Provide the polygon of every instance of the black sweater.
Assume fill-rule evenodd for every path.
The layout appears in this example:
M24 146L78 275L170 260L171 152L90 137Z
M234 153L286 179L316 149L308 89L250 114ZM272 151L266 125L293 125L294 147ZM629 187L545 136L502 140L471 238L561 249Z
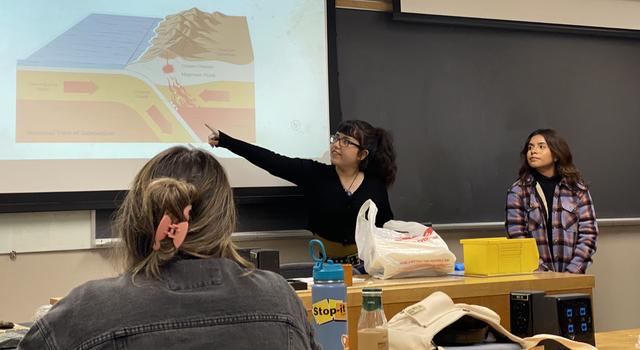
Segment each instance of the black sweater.
M303 191L308 213L308 220L307 229L316 234L331 241L349 244L355 243L355 231L356 219L360 208L366 200L372 199L378 208L378 213L376 219L376 225L380 227L387 221L393 219L393 214L390 207L386 185L380 178L366 172L363 182L352 195L348 196L343 188L334 166L307 159L291 158L277 154L271 151L233 138L221 132L218 146L226 148L275 176L280 177L293 183L300 187Z
M553 241L552 234L553 230L552 223L552 216L554 201L554 197L556 188L560 182L562 178L559 174L550 178L543 175L536 171L533 171L532 174L535 180L541 187L545 197L547 203L546 222L546 226L548 242L550 248L550 252L554 252L551 248L553 245Z

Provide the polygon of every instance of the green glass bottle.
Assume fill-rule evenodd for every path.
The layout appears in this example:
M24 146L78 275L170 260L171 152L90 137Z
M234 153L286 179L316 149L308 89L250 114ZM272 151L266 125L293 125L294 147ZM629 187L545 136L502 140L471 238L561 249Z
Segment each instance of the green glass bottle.
M384 313L382 301L382 288L363 288L362 293L363 298L357 333L358 341L358 350L388 350L388 332L386 327L387 321Z

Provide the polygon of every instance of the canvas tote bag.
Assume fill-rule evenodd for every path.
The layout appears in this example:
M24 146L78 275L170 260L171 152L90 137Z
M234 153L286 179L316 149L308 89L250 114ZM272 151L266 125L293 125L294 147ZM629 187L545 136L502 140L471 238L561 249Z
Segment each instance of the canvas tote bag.
M559 336L542 334L527 338L520 338L510 333L500 325L500 317L492 310L485 307L460 303L455 305L449 296L441 292L435 292L418 303L408 307L396 315L388 322L389 350L412 350L416 349L435 350L440 349L433 341L434 337L445 328L465 316L469 316L475 319L483 321L496 332L514 343L519 344L522 349L531 349L538 345L541 341L550 339L558 342L572 350L598 350L593 345L574 341Z

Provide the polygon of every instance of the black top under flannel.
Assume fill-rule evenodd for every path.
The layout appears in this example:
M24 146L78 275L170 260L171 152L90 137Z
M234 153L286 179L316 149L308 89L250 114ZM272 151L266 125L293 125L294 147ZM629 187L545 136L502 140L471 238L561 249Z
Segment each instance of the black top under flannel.
M218 146L226 148L275 176L280 177L297 185L303 190L308 213L308 220L307 229L325 239L346 244L355 244L355 231L356 219L360 208L366 200L371 199L379 209L376 219L376 225L381 226L389 220L393 219L393 214L389 204L387 188L384 182L378 177L366 172L363 182L351 196L347 195L344 189L334 166L307 159L286 157L271 151L233 138L221 132Z
M552 232L553 228L552 223L552 214L554 203L553 201L556 188L562 178L560 175L549 177L543 175L536 171L533 171L532 174L534 178L536 183L540 184L547 203L546 221L547 225L546 227L549 245L551 248L553 243ZM552 247L550 250L553 251Z

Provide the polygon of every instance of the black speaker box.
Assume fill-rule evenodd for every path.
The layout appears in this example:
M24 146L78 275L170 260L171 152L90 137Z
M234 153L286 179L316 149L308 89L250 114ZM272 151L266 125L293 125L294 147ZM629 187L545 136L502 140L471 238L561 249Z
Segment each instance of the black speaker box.
M250 248L237 248L236 250L239 255L243 258L248 261L251 261L251 250L257 249L259 248L252 247Z
M536 328L536 333L546 333L559 335L572 340L588 343L595 346L595 332L592 311L591 296L587 294L577 293L572 294L546 295L544 299L543 306L539 311L535 310L534 316L539 315L544 318L544 322ZM549 346L545 344L545 349L566 349L562 346Z
M259 269L271 271L279 274L280 270L279 251L272 249L265 249L259 248L257 249L252 249L250 252L250 261Z
M536 321L538 324L542 323L542 319L537 319L535 311L541 308L544 301L545 293L541 291L517 291L510 294L510 325L511 333L520 337L528 337L535 334L536 326Z

